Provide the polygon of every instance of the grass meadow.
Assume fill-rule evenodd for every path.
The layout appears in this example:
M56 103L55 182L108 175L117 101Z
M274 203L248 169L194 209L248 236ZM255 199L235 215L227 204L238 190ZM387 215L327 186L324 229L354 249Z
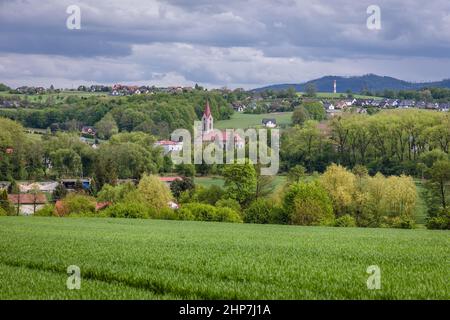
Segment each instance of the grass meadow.
M446 231L312 227L216 223L201 222L78 218L0 217L0 233L3 239L0 243L0 299L432 299L450 299L449 277L450 233ZM68 265L78 265L81 270L81 290L68 290L66 286ZM366 271L370 265L379 265L381 272L381 290L368 290L366 282L369 276Z
M262 127L262 119L267 118L276 119L278 126L289 125L291 124L292 112L266 113L268 114L247 114L235 112L231 117L231 119L227 120L217 121L213 126L217 129L238 129L257 128Z

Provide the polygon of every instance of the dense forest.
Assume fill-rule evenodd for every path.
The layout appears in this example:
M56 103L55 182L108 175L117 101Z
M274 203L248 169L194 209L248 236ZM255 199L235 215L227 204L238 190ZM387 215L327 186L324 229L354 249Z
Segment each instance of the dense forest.
M358 164L366 166L372 174L379 172L386 174L408 174L421 176L423 169L421 163L431 154L437 154L448 155L450 144L450 114L420 110L387 110L373 115L349 114L333 118L325 124L310 120L305 122L302 126L296 126L289 129L282 135L281 150L281 156L283 163L283 169L287 170L299 163L305 166L310 172L317 171L322 172L332 162L338 163L351 168Z
M232 115L233 110L222 95L213 92L196 91L187 93L177 94L158 93L151 95L136 95L124 97L86 97L68 96L62 102L50 96L40 103L34 103L26 108L4 108L0 110L0 117L4 117L19 121L24 127L45 129L50 128L54 131L60 129L70 131L77 131L83 126L94 126L104 118L109 119L113 118L118 127L118 131L140 131L166 138L176 128L191 128L195 120L200 119L204 109L205 100L209 99L213 117L218 120L227 119Z

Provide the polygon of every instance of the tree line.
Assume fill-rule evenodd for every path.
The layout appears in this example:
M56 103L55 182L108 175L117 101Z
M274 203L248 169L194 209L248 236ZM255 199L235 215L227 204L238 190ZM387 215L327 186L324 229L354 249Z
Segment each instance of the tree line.
M81 126L94 126L101 121L113 121L119 131L140 131L166 138L174 130L180 128L191 128L195 120L201 118L206 98L210 101L211 112L216 120L228 119L233 112L227 101L221 94L213 92L194 91L178 94L158 93L151 95L136 95L124 97L80 97L73 95L68 96L62 101L57 102L53 100L44 104L35 104L27 108L0 109L0 117L5 117L19 122L26 127L33 128L70 131L80 130Z
M333 118L326 122L318 122L310 119L307 109L303 107L294 111L293 120L304 124L295 126L285 131L282 137L281 148L282 167L286 170L297 164L303 165L311 172L316 171L323 172L328 165L334 162L351 168L358 164L366 166L371 174L379 172L389 175L398 175L403 173L421 177L424 169L424 161L434 153L441 153L448 156L450 144L450 113L421 110L386 110L373 115L366 115L347 113ZM298 121L303 116L303 121Z

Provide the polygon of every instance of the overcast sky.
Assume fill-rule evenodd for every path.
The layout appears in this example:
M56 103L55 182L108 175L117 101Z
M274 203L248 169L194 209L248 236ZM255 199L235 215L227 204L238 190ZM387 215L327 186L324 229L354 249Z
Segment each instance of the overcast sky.
M327 75L361 75L369 73L391 76L406 80L418 81L450 78L450 0L247 0L97 0L93 1L57 0L0 0L0 81L14 87L22 85L36 85L66 87L98 83L109 84L118 83L160 85L191 85L198 83L209 87L250 88L277 83L297 83ZM81 30L69 30L65 24L69 14L65 12L69 5L78 5L81 9ZM368 30L366 22L369 15L366 11L369 5L378 5L381 10L381 30Z

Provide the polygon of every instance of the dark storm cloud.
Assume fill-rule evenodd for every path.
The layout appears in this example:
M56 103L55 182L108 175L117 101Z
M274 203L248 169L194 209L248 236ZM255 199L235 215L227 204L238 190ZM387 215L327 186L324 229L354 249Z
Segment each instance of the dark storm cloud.
M166 78L183 79L187 82L202 82L214 85L245 85L281 81L296 81L333 71L347 74L377 72L394 60L404 61L392 65L389 75L414 78L412 71L425 72L412 61L429 64L428 73L417 75L416 79L442 76L449 64L450 40L450 0L430 0L426 2L403 0L338 0L334 1L316 0L201 0L197 1L179 0L142 1L100 0L95 1L47 0L42 1L10 0L0 2L0 77L20 83L19 74L26 79L59 77L57 79L116 82L121 80L116 74L123 74L123 80L138 81ZM81 30L67 30L66 25L66 8L73 3L81 7ZM367 7L373 3L381 7L382 29L378 31L367 30ZM81 68L62 68L72 73L55 72L55 66L61 62L75 66L91 63L90 71L85 74L75 71ZM13 68L7 61L20 61L26 58L31 59L25 70ZM47 70L34 65L32 60L48 61ZM347 68L341 69L337 61L348 63ZM120 73L112 72L108 68L115 68Z

